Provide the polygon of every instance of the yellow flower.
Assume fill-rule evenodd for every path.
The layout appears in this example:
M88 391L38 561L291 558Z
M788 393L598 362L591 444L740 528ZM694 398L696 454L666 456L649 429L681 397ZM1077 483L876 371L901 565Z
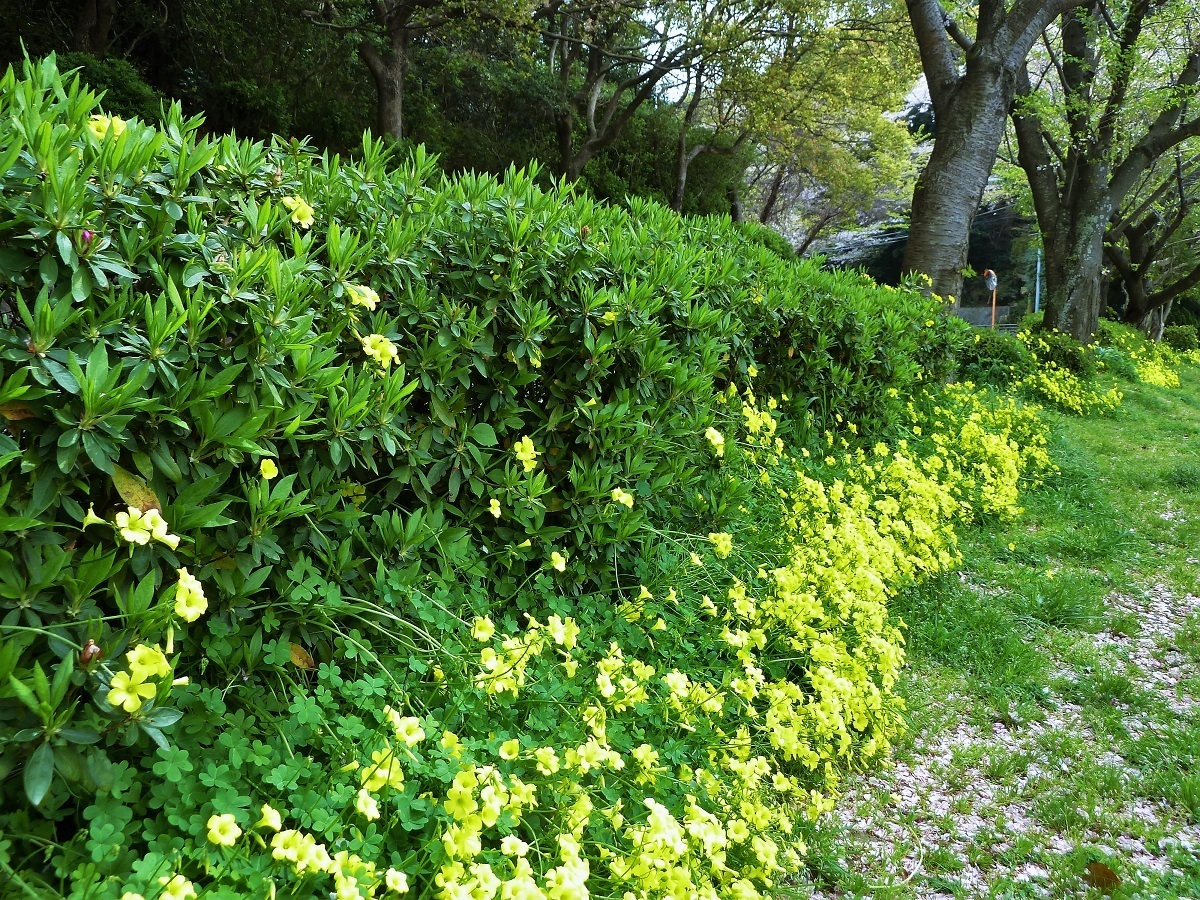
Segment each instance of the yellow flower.
M189 573L185 567L177 570L179 578L176 594L175 605L175 613L186 622L193 622L201 616L207 609L208 604L204 594L201 582Z
M387 889L399 894L403 894L409 892L409 887L406 874L394 868L389 868L386 873L384 881Z
M278 476L279 470L277 465L274 460L268 458L262 460L260 464L260 473L263 478L268 481Z
M356 804L356 808L360 814L370 821L379 818L380 813L377 801L370 792L365 789L360 789L357 796Z
M169 533L167 523L158 509L149 509L142 518L142 523L149 528L153 540L162 543L175 550L181 539L176 535Z
M722 532L720 533L709 533L708 538L710 542L714 545L714 553L719 558L726 558L732 553L732 537L727 533Z
M157 692L155 686L133 677L130 673L118 672L112 676L108 693L106 699L111 706L123 708L125 712L131 714L140 709L144 701L153 698Z
M526 856L529 850L529 845L515 835L508 835L501 839L501 844L500 846L502 854L522 858Z
M499 754L502 759L510 761L517 758L520 752L520 744L519 739L514 738L501 743L499 750Z
M82 527L85 528L94 524L105 524L105 520L99 517L95 512L93 505L89 505L88 511L82 523Z
M698 554L694 552L690 552L690 559L691 563L695 566L703 566L704 564L703 560Z
M353 305L364 307L370 311L374 311L379 303L379 297L376 291L370 286L347 283L345 287L350 300Z
M395 732L398 740L402 741L408 747L414 746L426 737L425 733L417 717L408 716L400 719L395 726Z
M565 572L567 557L556 550L551 552L550 566L558 572Z
M535 448L533 442L528 436L523 436L516 444L514 450L516 457L522 464L525 472L531 472L536 468L538 452Z
M632 508L634 504L634 499L633 495L618 487L613 489L611 496L613 501L628 508Z
M395 344L381 334L372 334L360 339L365 354L374 359L386 371L393 363L399 363L399 352Z
M640 590L637 600L649 600L653 599L653 594L644 585L640 585Z
M164 890L159 896L159 900L193 900L197 895L193 884L181 874L177 874L171 878L165 876L159 877L159 883L164 886Z
M928 319L926 320L925 321L925 326L928 327L933 327L935 323L933 319Z
M662 617L659 617L654 624L651 629L655 631L665 631L667 628L665 621Z
M750 378L755 378L758 374L758 368L752 364L747 367L747 373Z
M232 814L225 814L217 815L213 814L209 819L207 823L209 842L221 846L231 847L235 844L242 831L236 823L236 817Z
M722 434L716 429L710 426L706 429L705 436L713 447L718 457L723 457L725 448L725 440Z
M278 832L282 827L282 818L280 813L268 804L263 804L261 810L261 816L256 825L258 827L265 827Z
M137 893L128 891L123 893L120 900L145 900L144 895Z
M477 617L473 624L472 635L475 640L481 642L489 641L495 632L495 628L494 624L489 617Z
M314 225L314 208L306 201L298 195L283 198L281 202L292 213L290 221L306 229Z
M170 665L162 651L156 646L141 644L128 652L126 656L131 673L135 681L144 681L154 678L162 678L170 674L172 670Z
M150 528L144 523L142 511L136 507L128 507L127 511L117 513L115 517L115 523L122 537L128 542L140 545L145 545L149 543L151 536Z
M497 519L501 518L502 513L500 501L498 499L492 498L489 502L489 512Z
M98 114L91 116L87 126L90 133L98 140L102 140L111 131L114 137L118 137L126 131L127 123L118 117L110 117Z

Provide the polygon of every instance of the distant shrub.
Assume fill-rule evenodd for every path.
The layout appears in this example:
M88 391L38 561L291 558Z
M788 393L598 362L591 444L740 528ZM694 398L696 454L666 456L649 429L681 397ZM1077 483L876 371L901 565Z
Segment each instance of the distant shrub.
M1200 332L1195 325L1171 325L1164 329L1162 339L1164 344L1181 353L1200 349Z
M119 57L109 56L101 59L86 53L69 52L58 55L57 62L63 72L77 69L82 79L96 92L104 91L101 101L102 107L111 114L125 118L137 117L149 122L158 122L165 99L161 94L144 81L140 73L131 63Z
M959 352L958 367L960 378L980 384L1001 386L1020 380L1032 372L1036 364L1035 358L1026 345L1018 336L989 329L977 329Z
M1177 368L1179 359L1175 351L1166 343L1155 343L1149 340L1143 332L1129 325L1102 320L1096 334L1098 359L1104 360L1118 354L1129 361L1112 367L1114 372L1141 382L1167 388L1177 388L1180 384ZM1132 375L1127 374L1130 367L1134 370Z
M1052 363L1059 368L1085 379L1094 375L1097 370L1097 363L1092 349L1082 344L1071 335L1064 332L1056 331L1037 330L1032 332L1020 332L1021 338L1040 363Z
M1041 329L1044 319L1044 311L1040 311L1027 313L1020 318L1018 327L1021 332L1037 331Z
M788 260L795 259L796 255L794 249L784 236L772 228L754 221L744 221L738 224L740 229L746 237L770 250L781 259Z

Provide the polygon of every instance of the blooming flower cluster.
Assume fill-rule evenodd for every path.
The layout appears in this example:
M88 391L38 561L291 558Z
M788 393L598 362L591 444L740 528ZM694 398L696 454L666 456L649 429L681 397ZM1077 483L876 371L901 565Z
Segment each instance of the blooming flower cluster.
M532 472L536 468L538 452L535 448L533 442L527 435L516 442L514 449L515 456L522 465L526 473Z
M140 508L131 506L115 515L115 524L122 538L130 543L142 546L149 544L152 540L164 544L173 550L177 549L180 539L177 535L171 534L167 523L158 509L152 508L143 513Z
M399 350L394 343L384 336L379 334L371 334L360 339L363 350L366 355L374 360L385 370L389 369L392 364L399 364L400 360Z
M110 705L122 709L129 714L137 713L146 702L157 696L158 686L154 680L168 678L172 673L172 667L161 649L157 645L139 644L126 653L127 671L119 671L111 677L106 699Z

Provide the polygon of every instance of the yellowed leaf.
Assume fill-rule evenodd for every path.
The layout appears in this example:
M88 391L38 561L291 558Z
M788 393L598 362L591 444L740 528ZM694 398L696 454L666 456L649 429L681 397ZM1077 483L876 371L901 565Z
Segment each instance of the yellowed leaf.
M9 421L18 421L35 417L34 411L26 404L20 401L9 401L4 403L0 403L0 416Z
M315 668L315 662L310 654L303 647L294 642L289 644L290 656L290 661L299 668L306 669L311 669Z
M144 479L118 466L114 466L112 481L122 499L128 506L137 508L144 512L153 509L161 510L161 504L154 491Z

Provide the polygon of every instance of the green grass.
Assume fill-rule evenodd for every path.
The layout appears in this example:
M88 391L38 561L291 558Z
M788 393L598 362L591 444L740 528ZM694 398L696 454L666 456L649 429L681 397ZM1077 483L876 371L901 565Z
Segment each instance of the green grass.
M1105 862L1123 881L1111 896L1127 898L1200 898L1200 859L1172 837L1187 825L1200 824L1200 715L1178 713L1138 663L1133 647L1180 654L1194 666L1181 674L1180 693L1200 697L1200 612L1181 622L1173 635L1147 631L1142 612L1151 585L1163 585L1179 598L1200 587L1200 368L1182 372L1182 387L1173 391L1137 384L1124 385L1125 403L1112 417L1084 419L1053 415L1055 475L1023 499L1025 513L1013 522L991 522L962 537L963 569L911 590L894 602L895 612L906 621L910 665L902 685L909 703L911 733L897 745L896 759L909 770L925 763L934 771L943 799L913 808L893 806L886 781L861 800L870 821L940 828L941 838L925 848L921 870L905 883L904 858L916 848L919 835L880 847L876 836L825 826L809 860L812 880L831 895L903 899L938 890L955 897L1101 897L1081 879L1089 862ZM954 746L935 767L927 749L955 739L964 722L973 729L973 743ZM1118 848L1118 840L1144 846L1162 865L1149 868ZM1013 807L1026 812L1025 833L1012 833L1003 826ZM962 823L971 812L987 824L968 836ZM979 894L978 872L996 871ZM1017 879L1008 874L1024 867L1035 874Z

